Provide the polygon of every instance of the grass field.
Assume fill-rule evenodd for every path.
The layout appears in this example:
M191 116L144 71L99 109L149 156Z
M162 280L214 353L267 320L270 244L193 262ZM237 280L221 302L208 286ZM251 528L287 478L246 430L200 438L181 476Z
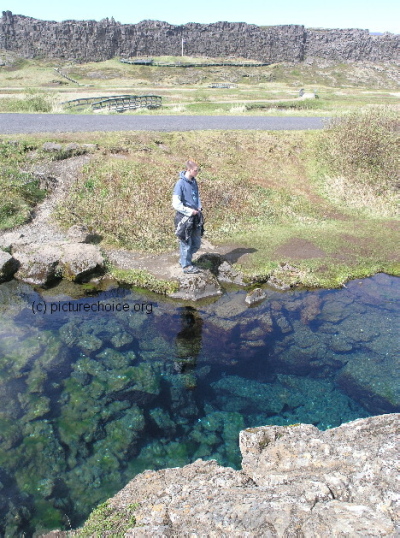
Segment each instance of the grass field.
M4 229L25 219L27 209L43 196L21 171L44 164L47 157L40 149L44 141L72 142L97 144L99 148L74 184L67 200L57 207L55 217L63 227L84 223L94 227L103 238L104 244L145 252L162 252L176 250L176 243L172 228L171 191L186 158L194 158L201 166L199 179L206 220L206 238L214 244L230 249L245 248L250 252L239 268L251 279L263 280L273 273L291 284L331 287L340 285L350 278L366 276L381 271L400 275L397 241L398 229L396 195L398 191L395 172L398 154L398 123L395 110L378 108L361 111L343 125L319 132L210 131L175 133L134 132L126 133L90 133L12 137L14 143L11 147L6 136L2 144L3 165L8 167L8 174L1 179L2 190L14 196L4 197L1 224ZM283 264L293 264L297 270L281 274ZM371 157L367 160L362 157L366 152Z
M222 66L214 67L205 65L222 59L178 57L160 57L153 60L160 62L204 62L205 66L200 68L181 68L138 66L122 63L117 58L107 61L82 64L58 64L53 61L15 59L13 65L0 67L0 112L72 112L62 104L75 98L127 94L156 94L163 97L163 108L155 110L141 110L124 113L148 114L277 115L331 115L338 111L350 111L361 106L374 105L394 105L399 103L400 93L400 73L396 65L358 64L329 64L316 62L302 65L276 64L263 67L240 67ZM210 88L210 83L234 83L234 88ZM70 82L55 71L56 66L78 83ZM312 98L302 100L298 98L301 88ZM78 113L93 113L91 108L79 108Z
M282 264L294 263L297 271L283 275L284 279L310 286L338 286L349 278L383 271L400 275L396 239L399 226L396 207L398 163L399 72L395 65L314 63L301 65L279 64L262 67L228 67L177 68L137 66L122 63L117 59L97 63L57 65L51 61L14 59L14 65L0 67L0 112L72 112L61 103L75 98L127 94L157 94L163 97L163 108L129 112L133 114L189 114L341 116L342 126L320 132L254 132L116 133L89 133L23 137L3 137L0 154L3 170L0 186L7 194L0 204L0 228L7 229L27 220L33 208L45 195L29 172L49 159L40 149L44 141L95 143L99 146L63 205L58 207L56 217L63 227L79 222L94 226L109 244L136 250L158 252L177 248L171 226L170 196L172 187L187 157L195 159L201 166L200 182L207 223L207 237L213 244L251 249L241 268L248 277L262 279L272 273L280 273ZM200 58L162 57L153 60L164 62L196 61ZM208 87L213 81L235 84L231 89ZM57 66L78 84L68 81L55 72ZM301 87L311 96L306 99L298 98ZM89 107L75 112L93 114Z

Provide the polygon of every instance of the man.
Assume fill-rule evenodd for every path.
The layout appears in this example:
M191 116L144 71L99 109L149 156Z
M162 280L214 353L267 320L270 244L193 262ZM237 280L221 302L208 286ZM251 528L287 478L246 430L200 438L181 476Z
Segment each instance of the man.
M200 249L203 223L202 209L196 177L199 171L198 165L194 161L190 160L186 162L186 170L181 172L179 179L174 188L172 204L174 209L177 211L175 218L176 235L180 238L180 263L184 273L198 273L199 269L192 265L192 256Z

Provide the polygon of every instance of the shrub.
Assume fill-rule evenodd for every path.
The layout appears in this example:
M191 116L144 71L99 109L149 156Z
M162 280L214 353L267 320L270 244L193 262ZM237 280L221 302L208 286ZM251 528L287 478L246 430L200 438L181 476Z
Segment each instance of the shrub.
M48 113L53 111L53 103L50 95L40 91L32 89L26 90L24 99L18 98L5 98L0 101L1 112L35 112Z
M0 142L0 161L2 168L2 172L0 178L0 188L3 195L0 201L0 229L8 229L23 223L30 218L31 208L44 199L46 192L40 188L40 181L28 172L22 172L20 169L26 161L26 155L32 147L24 142L13 144L5 142Z
M377 190L383 191L395 187L398 181L398 155L400 122L393 109L389 107L371 107L335 118L329 123L319 139L317 147L317 160L322 164L329 175L343 176L354 183L373 185Z

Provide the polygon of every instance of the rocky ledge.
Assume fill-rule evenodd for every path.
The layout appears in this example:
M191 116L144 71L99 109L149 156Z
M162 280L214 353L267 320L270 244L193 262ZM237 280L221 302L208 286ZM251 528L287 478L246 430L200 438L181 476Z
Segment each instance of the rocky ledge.
M104 260L98 245L87 244L86 238L82 238L81 242L77 242L61 241L52 241L44 243L32 243L20 233L8 233L0 237L0 283L13 277L24 282L41 286L45 286L60 278L64 278L79 282L87 276L104 270ZM74 226L69 229L71 233L82 227Z
M343 536L396 536L398 531L400 498L396 476L399 414L388 414L354 421L331 430L321 431L312 425L300 424L284 427L270 426L247 429L240 433L240 447L243 459L241 472L220 466L214 461L198 461L184 467L157 471L146 471L135 478L113 498L94 511L84 526L85 536L96 535L107 529L107 536L118 530L121 536L136 538L181 536L204 537L273 537L296 536L300 537ZM47 536L63 536L62 532L54 532ZM115 520L115 528L109 525Z

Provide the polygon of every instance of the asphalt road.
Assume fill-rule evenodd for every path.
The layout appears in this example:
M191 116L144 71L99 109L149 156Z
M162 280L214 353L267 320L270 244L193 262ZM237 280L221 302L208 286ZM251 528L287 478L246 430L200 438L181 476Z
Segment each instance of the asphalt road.
M238 116L184 116L120 115L32 114L11 114L2 113L0 117L0 134L76 132L111 131L135 131L139 130L152 131L178 131L220 129L227 130L298 130L319 129L323 127L324 118L318 117L292 117Z

